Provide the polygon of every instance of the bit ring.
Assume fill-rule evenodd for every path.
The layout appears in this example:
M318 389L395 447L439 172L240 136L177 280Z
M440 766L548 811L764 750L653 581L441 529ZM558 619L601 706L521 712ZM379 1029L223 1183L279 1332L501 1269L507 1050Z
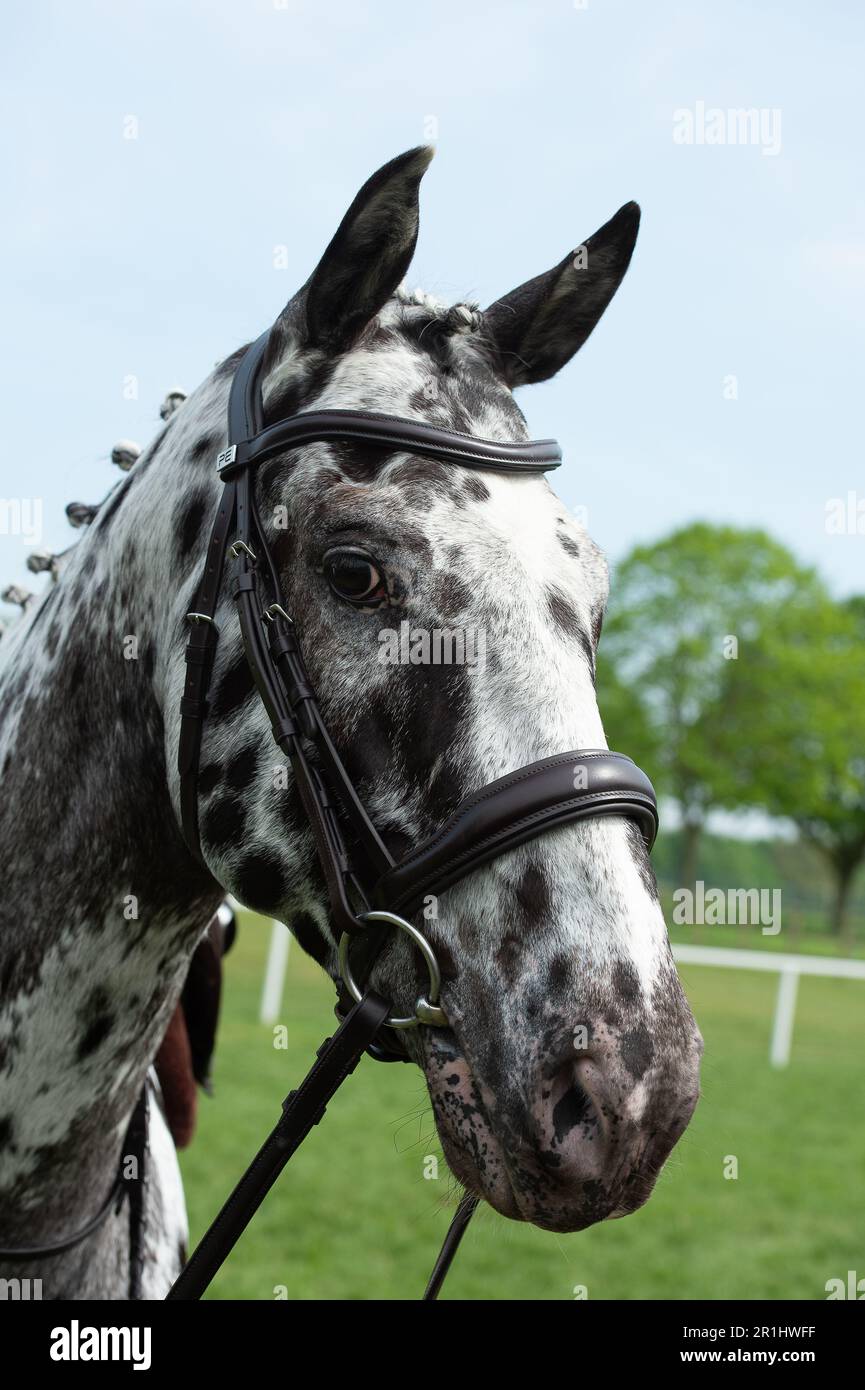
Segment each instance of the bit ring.
M423 957L429 976L429 990L427 996L420 996L416 1003L414 1015L404 1017L394 1016L386 1018L385 1025L397 1029L411 1029L422 1023L429 1026L449 1026L449 1020L438 1003L441 986L441 975L439 966L432 948L423 933L404 919L393 913L381 909L358 914L358 920L364 922L382 922L396 927L408 935ZM344 932L339 943L339 968L341 977L351 997L358 1003L362 997L362 992L351 971L350 950L353 936Z

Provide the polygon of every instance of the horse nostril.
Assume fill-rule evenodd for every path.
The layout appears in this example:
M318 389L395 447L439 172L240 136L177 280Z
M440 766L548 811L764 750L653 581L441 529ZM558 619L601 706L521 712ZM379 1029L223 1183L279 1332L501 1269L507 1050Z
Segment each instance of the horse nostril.
M601 1114L598 1098L599 1073L597 1063L586 1054L575 1056L571 1053L561 1063L553 1077L545 1096L547 1107L548 1119L556 1144L562 1144L578 1127L584 1134L589 1126L593 1127L600 1122Z
M573 1074L569 1084L553 1107L552 1114L552 1128L557 1143L562 1143L575 1128L592 1120L594 1116L594 1108L592 1099Z

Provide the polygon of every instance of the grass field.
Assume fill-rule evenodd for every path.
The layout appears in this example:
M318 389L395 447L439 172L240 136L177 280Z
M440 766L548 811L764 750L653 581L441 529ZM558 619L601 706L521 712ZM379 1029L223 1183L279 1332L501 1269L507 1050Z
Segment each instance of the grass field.
M482 1300L570 1300L580 1284L592 1299L824 1299L826 1281L854 1269L865 1277L865 1214L862 1199L865 1170L865 986L857 981L801 979L791 1066L784 1072L771 1071L767 1058L777 976L684 966L681 975L706 1041L702 1098L694 1119L670 1160L648 1205L637 1215L574 1235L556 1236L507 1221L482 1206L466 1238L442 1298ZM418 1299L449 1220L454 1187L442 1161L437 1181L423 1178L425 1155L440 1155L422 1077L413 1066L379 1066L365 1058L282 1177L209 1293L216 1299ZM293 942L284 1002L288 1049L274 1048L272 1031L257 1022L270 923L243 915L237 944L226 963L226 988L212 1101L203 1096L198 1135L182 1158L193 1240L197 1239L276 1119L283 1096L304 1075L321 1040L332 1028L332 987ZM738 1159L738 1179L724 1179L728 1155Z

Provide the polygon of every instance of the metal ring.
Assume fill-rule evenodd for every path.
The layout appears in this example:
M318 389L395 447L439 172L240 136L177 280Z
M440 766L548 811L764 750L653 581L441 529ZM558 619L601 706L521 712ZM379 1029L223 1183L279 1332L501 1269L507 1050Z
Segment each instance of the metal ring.
M438 1003L441 984L441 976L439 966L431 945L420 931L406 920L391 912L376 910L358 914L358 920L365 922L383 922L397 927L409 936L423 956L429 975L429 997L421 996L417 1001L415 1014L407 1017L388 1017L383 1025L398 1029L407 1029L415 1027L422 1023L432 1026L449 1026L449 1021ZM362 992L351 972L349 955L353 936L344 932L339 943L339 964L340 974L350 995L357 1002L361 1002Z

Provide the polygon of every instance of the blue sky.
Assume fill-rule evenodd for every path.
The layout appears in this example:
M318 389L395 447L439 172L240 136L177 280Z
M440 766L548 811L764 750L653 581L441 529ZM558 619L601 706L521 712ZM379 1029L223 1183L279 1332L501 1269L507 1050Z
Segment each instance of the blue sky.
M44 544L58 550L74 539L62 512L67 500L98 501L118 476L106 459L116 438L150 439L169 386L194 387L221 356L262 330L314 265L359 184L382 162L433 135L438 154L423 184L420 242L409 280L443 296L489 301L559 260L631 197L643 205L643 224L632 268L596 334L558 379L520 393L533 434L558 436L567 455L557 483L567 503L587 507L590 530L613 558L696 517L767 527L823 572L839 595L865 588L865 536L826 534L825 503L854 489L865 499L861 415L865 221L861 79L865 64L865 24L857 4L638 3L634 0L442 1L434 5L293 0L79 0L17 7L4 18L2 279L5 304L0 498L42 498ZM676 144L675 112L753 107L780 123L780 150L749 143ZM24 579L27 547L21 537L0 534L0 580ZM290 269L274 268L274 247L285 245ZM729 375L737 377L738 400L723 398ZM138 378L138 399L123 396L127 377Z

